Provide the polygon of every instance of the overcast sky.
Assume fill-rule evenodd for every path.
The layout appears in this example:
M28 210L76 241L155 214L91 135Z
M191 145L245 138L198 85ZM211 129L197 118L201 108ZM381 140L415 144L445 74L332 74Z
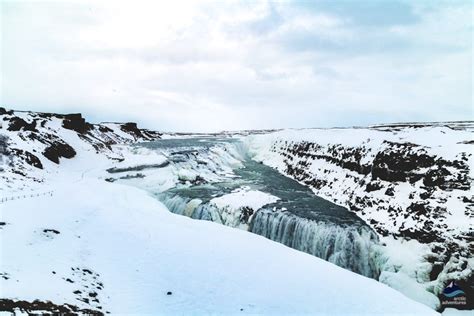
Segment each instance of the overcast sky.
M433 121L473 119L473 80L472 44L473 40L473 1L290 1L278 2L256 1L204 1L182 2L173 0L148 2L46 1L1 1L1 104L8 108L26 110L63 112L81 112L91 121L137 121L143 126L159 130L190 131L210 131L258 128L347 126L400 121Z

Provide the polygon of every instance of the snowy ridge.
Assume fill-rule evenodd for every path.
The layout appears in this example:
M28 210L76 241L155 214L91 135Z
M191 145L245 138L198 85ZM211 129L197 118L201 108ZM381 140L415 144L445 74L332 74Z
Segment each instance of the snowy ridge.
M44 181L46 176L53 174L58 171L59 162L76 157L83 159L101 159L106 158L119 161L124 158L112 150L112 145L127 144L140 141L157 139L161 137L161 133L138 129L135 123L116 123L94 124L87 123L81 114L66 114L66 115L46 113L11 111L0 107L0 169L2 173L0 180L0 193L8 189L10 193L14 190L19 191L24 189L30 191L38 184Z
M349 208L376 230L385 242L398 238L398 242L412 239L421 245L410 250L418 254L417 263L411 262L414 270L403 272L431 293L439 295L450 280L461 280L468 284L473 284L474 219L473 178L473 122L456 123L378 126L373 128L342 129L287 130L265 135L248 136L247 143L254 158L311 187L316 194ZM381 281L394 285L401 280L392 281L398 277L386 272L379 277ZM395 255L387 263L387 268L396 274L399 265L393 262ZM429 247L423 251L417 251L424 243Z

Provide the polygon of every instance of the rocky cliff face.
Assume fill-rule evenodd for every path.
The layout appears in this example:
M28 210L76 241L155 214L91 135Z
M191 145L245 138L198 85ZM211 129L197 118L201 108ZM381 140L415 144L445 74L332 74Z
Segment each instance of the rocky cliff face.
M381 235L401 239L414 239L431 247L431 253L422 258L430 267L430 274L421 279L433 293L438 294L450 279L461 279L468 283L473 284L474 247L473 150L474 123L461 123L400 125L375 127L366 129L338 129L285 131L267 135L255 136L251 142L256 159L276 168L281 172L311 187L315 193L350 209L363 219Z
M69 159L76 156L78 150L91 151L102 154L111 159L120 159L110 146L120 144L129 144L134 142L152 140L160 138L160 133L143 129L139 129L135 123L109 123L93 124L89 123L79 114L60 114L13 111L0 107L0 167L2 171L2 181L7 186L11 183L28 180L42 182L41 170L45 164L58 164L64 159Z
M295 143L276 144L273 149L283 155L286 174L310 186L317 191L332 187L338 182L355 182L358 186L351 192L347 190L347 206L356 213L366 213L368 209L376 206L378 214L384 209L393 225L389 226L385 223L378 223L373 219L369 220L381 235L393 234L416 239L422 242L445 241L448 237L446 233L451 231L447 224L442 223L449 214L446 197L456 190L464 207L465 216L474 216L470 193L472 181L469 177L468 152L462 152L455 160L448 160L428 154L422 146L410 143L399 143L384 141L373 159L362 162L363 158L368 155L370 150L366 146L348 147L338 144L324 147L312 142L303 141ZM317 160L327 162L329 166L334 165L346 172L345 179L332 181L328 177L322 176L310 169L312 162ZM408 196L409 205L396 205L395 188L402 184L413 185L413 190ZM419 225L412 227L405 227L405 223L408 218L414 219ZM322 170L323 174L329 174L330 169ZM465 235L472 235L472 231L467 231ZM378 190L384 194L374 194Z

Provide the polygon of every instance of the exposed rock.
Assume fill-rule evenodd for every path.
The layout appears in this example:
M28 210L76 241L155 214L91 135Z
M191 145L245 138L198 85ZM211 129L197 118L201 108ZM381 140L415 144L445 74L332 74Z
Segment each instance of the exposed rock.
M26 131L37 131L36 128L36 122L34 119L31 123L27 123L24 119L18 117L14 117L10 119L8 130L11 131L19 131L22 129Z
M83 134L92 129L93 127L91 124L87 123L80 113L76 113L78 114L68 114L64 116L64 118L62 126L67 129L73 130L79 133Z
M430 243L436 241L441 241L439 237L437 236L432 232L424 230L406 229L402 229L397 235L405 238L409 240L414 239L422 243Z
M28 164L39 169L43 169L43 166L40 159L36 156L30 152L15 148L11 148L11 154L12 154L19 158L23 160Z
M250 218L251 218L254 213L254 210L251 208L247 206L241 208L240 221L240 222L245 223L249 223Z
M133 171L141 171L147 169L163 168L169 165L169 160L168 162L167 160L163 162L158 164L138 165L139 166L127 167L119 168L115 167L107 169L106 171L110 173L119 173Z
M61 233L57 230L53 229L43 229L43 232L46 233L60 234Z
M70 304L65 304L61 305L55 304L50 301L45 301L35 300L31 302L20 300L4 299L0 299L0 310L9 312L13 313L22 312L26 312L30 315L37 315L45 313L51 313L55 315L104 315L103 312L95 310L89 309L82 309L74 305Z
M123 124L120 126L121 130L130 134L134 136L138 139L139 138L143 138L143 136L142 132L138 128L136 123L129 122L124 124Z
M68 158L68 159L72 158L76 155L76 151L71 146L66 143L62 142L54 142L48 147L44 150L43 155L50 160L55 163L59 164L59 158L61 157Z
M445 264L442 262L435 262L437 263L433 263L432 268L430 272L430 279L431 281L436 280L438 276L442 271L444 267Z
M394 196L395 194L394 188L392 187L390 187L386 189L385 194L385 195L390 196Z
M0 115L4 115L5 114L10 115L14 113L12 112L14 111L10 110L9 111L2 107L0 107Z
M381 183L377 181L372 181L368 183L367 183L365 191L368 192L376 191L382 189L383 187Z
M99 125L99 131L102 133L110 133L114 131L108 127L103 125Z

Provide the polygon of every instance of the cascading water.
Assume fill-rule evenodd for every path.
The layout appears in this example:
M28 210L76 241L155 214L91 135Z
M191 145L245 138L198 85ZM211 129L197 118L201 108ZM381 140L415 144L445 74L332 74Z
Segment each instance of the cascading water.
M170 196L166 194L158 194L157 196L160 201L173 213L189 217L194 219L211 221L223 224L220 213L218 208L207 203L202 203L202 200L198 199L194 199L184 198L178 195L174 195Z
M378 237L369 227L356 223L351 225L345 224L337 224L300 217L290 212L265 207L254 213L248 226L225 222L221 215L223 210L208 202L195 198L185 198L177 194L162 193L157 196L167 207L171 212L195 219L211 221L235 227L244 227L249 231L290 247L310 254L362 275L377 279L380 273L378 262Z
M263 209L256 213L251 222L250 231L293 248L313 255L333 263L339 266L360 274L377 279L380 272L378 268L372 252L377 251L374 247L378 241L377 235L371 230L363 226L344 226L325 223L299 217L286 211L275 211L267 209Z
M170 168L190 170L199 174L207 181L179 185L167 191L155 194L168 208L171 212L197 219L211 221L247 230L301 251L308 253L365 276L377 279L380 273L378 258L378 239L376 234L358 217L344 208L314 195L308 188L280 174L275 170L250 159L244 145L236 140L227 141L220 139L213 142L211 138L204 141L186 139L181 142L175 139L167 146L157 141L156 150L165 150L171 161ZM239 222L239 215L228 220L228 209L220 208L212 202L213 198L225 195L244 186L270 194L279 198L278 201L252 211L245 221ZM154 143L147 143L147 148L154 148ZM229 170L235 174L230 175Z

